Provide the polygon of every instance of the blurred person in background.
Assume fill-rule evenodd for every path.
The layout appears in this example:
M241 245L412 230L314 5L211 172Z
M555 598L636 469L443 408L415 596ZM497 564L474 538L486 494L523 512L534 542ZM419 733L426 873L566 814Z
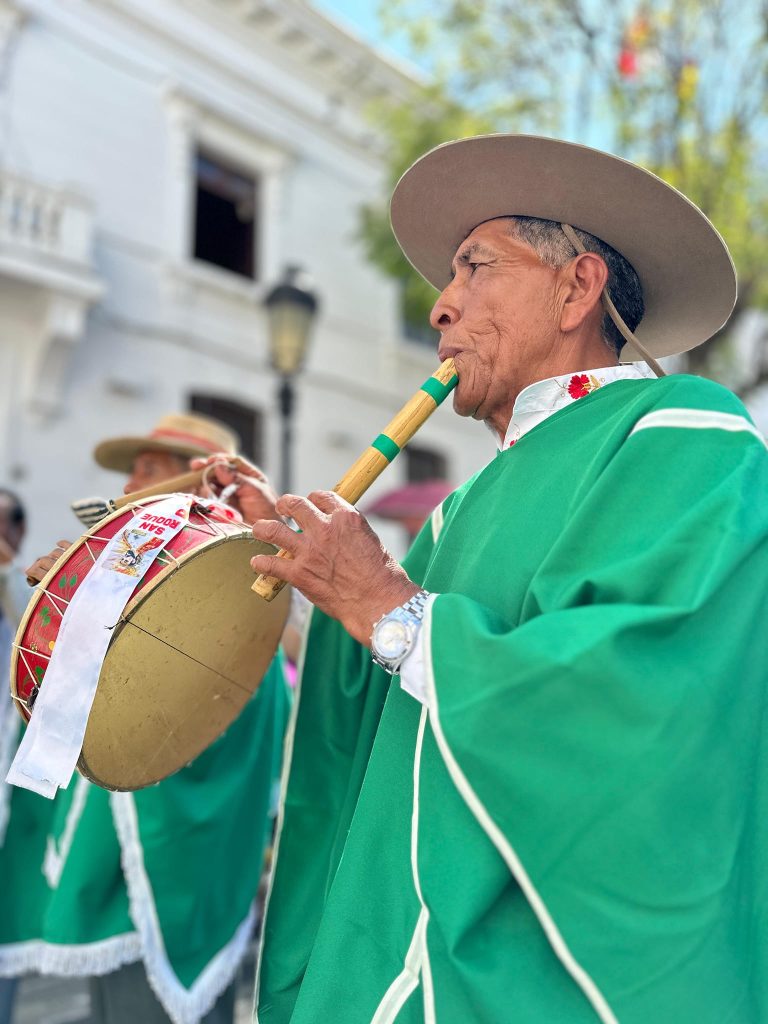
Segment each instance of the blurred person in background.
M7 682L12 640L22 614L28 602L29 592L24 573L18 561L19 551L24 538L26 526L26 513L19 497L9 489L0 486L0 660L3 678Z
M79 776L51 802L25 790L14 790L14 809L0 863L5 893L0 904L0 974L13 976L31 972L90 978L90 1024L231 1024L234 1011L234 977L251 941L257 921L256 896L272 828L284 732L290 700L278 654L258 690L228 731L189 765L157 785L135 792L108 793ZM219 451L236 463L236 437L223 424L198 415L168 415L148 435L107 439L93 451L99 466L129 474L124 490L128 494L188 471L190 458ZM267 509L258 480L247 482L233 469L226 478L237 486L232 499L249 523ZM69 544L62 540L55 550L27 570L39 582Z
M18 745L22 723L10 697L9 672L12 642L22 614L28 601L29 591L23 571L18 563L18 555L25 534L26 514L22 502L13 491L0 486L0 667L0 784L0 849L4 844L10 809L13 787L5 782L5 777ZM6 1024L10 1021L17 982L14 978L0 978L0 1024Z

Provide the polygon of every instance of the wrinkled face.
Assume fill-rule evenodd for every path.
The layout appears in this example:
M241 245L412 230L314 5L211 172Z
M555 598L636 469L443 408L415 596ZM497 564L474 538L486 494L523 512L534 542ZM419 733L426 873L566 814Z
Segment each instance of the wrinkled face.
M515 399L521 388L536 379L536 366L546 365L556 345L559 325L557 295L558 272L542 264L536 252L510 235L510 221L502 218L484 223L475 228L458 248L453 263L454 278L438 299L431 316L432 326L442 334L438 354L441 360L451 356L455 358L459 379L454 395L454 407L458 414L488 421L502 436L508 425Z
M185 472L188 468L188 462L185 458L164 452L152 451L145 451L138 454L134 461L130 476L124 487L124 493L128 494L171 478Z

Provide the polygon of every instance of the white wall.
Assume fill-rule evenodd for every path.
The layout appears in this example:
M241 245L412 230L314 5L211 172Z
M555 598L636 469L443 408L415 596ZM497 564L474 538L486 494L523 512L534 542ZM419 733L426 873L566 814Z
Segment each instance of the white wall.
M356 237L358 205L379 196L382 164L361 108L375 92L408 90L407 77L297 0L274 6L252 4L250 17L235 0L68 0L0 0L0 7L18 12L16 32L0 59L0 168L54 189L65 186L88 207L92 233L90 266L59 260L60 288L44 276L50 265L41 254L26 285L0 262L0 420L6 435L0 448L0 478L18 490L30 508L29 558L78 528L67 503L80 495L120 493L122 480L93 466L89 451L103 437L146 431L162 413L184 408L190 391L206 390L265 410L268 469L277 469L276 381L268 366L263 294L287 262L303 264L314 279L323 304L307 368L298 382L295 459L295 489L330 487L437 364L433 353L401 340L395 286L366 262ZM197 139L261 174L266 185L260 253L264 278L255 284L190 259L191 157ZM459 420L443 408L419 435L419 443L446 453L455 479L462 480L493 454L485 429ZM74 316L53 330L45 310L59 292L80 306L82 330ZM378 492L397 484L404 471L396 463L377 486ZM45 385L55 401L35 401ZM384 527L385 536L397 543L397 533Z

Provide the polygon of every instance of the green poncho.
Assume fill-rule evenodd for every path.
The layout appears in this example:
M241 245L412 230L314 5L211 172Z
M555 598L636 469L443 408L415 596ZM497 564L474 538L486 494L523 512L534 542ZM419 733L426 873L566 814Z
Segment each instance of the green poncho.
M108 793L78 776L52 802L23 789L13 789L6 841L0 849L0 975L13 976L32 971L65 975L105 974L126 963L143 959L149 981L174 1024L196 1024L231 981L253 932L255 899L271 829L270 806L274 801L289 700L280 659L275 660L256 694L226 733L187 767L156 786L132 793Z
M626 1024L757 1024L768 1019L768 732L763 710L768 690L768 451L737 399L711 382L677 375L657 381L620 380L549 416L445 502L442 518L423 530L405 564L412 579L438 595L423 625L428 699L424 706L371 663L369 653L320 613L313 613L294 724L287 747L287 786L257 994L259 1024L422 1024L576 1024L598 1020Z

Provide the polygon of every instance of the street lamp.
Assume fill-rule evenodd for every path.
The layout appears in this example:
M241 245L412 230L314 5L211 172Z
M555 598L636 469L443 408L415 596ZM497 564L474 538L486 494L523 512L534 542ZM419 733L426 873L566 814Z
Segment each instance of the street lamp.
M283 494L291 490L292 421L294 406L294 394L293 379L302 366L307 352L311 330L318 308L318 299L311 289L308 277L298 266L287 266L284 271L282 279L269 291L264 300L269 322L270 360L272 367L280 376L278 395L281 418L281 466L280 485Z

